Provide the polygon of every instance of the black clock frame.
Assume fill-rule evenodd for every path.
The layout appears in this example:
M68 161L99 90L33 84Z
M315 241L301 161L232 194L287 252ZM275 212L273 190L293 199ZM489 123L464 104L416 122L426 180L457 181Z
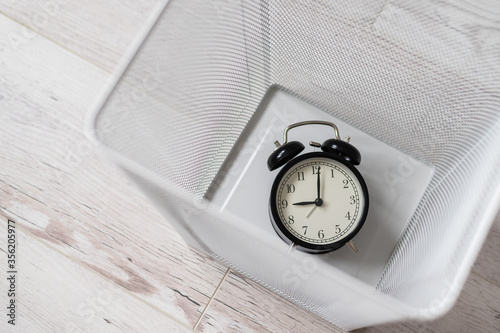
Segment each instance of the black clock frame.
M284 165L276 177L272 186L269 202L269 212L274 229L279 236L288 244L294 243L297 249L310 253L317 254L325 253L339 249L353 238L360 230L364 224L368 212L369 200L367 187L363 178L357 169L349 162L335 154L327 152L312 152L297 156ZM298 163L306 159L319 157L327 158L337 161L353 172L360 184L364 196L365 202L358 225L350 234L337 242L326 244L313 244L303 241L292 234L286 227L280 217L277 208L276 199L279 183L286 173Z

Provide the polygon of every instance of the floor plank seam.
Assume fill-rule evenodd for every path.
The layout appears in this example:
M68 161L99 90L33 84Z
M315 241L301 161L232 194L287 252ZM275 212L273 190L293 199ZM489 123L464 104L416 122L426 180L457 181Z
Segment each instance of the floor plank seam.
M480 274L475 271L471 271L470 275L473 275L483 280L487 283L491 284L492 285L495 287L500 289L500 285L494 281Z
M204 318L209 308L216 296L222 285L225 281L228 275L231 271L231 268L229 267L222 278L215 290L198 319L193 327L193 330L196 331L203 318Z

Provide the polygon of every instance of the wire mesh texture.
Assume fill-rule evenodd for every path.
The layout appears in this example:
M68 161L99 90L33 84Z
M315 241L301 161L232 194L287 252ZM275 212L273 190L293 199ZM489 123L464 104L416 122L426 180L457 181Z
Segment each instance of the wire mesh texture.
M500 180L500 4L494 1L311 1L244 1L170 0L95 118L95 133L104 146L124 157L128 163L139 165L159 179L168 180L165 187L178 188L195 199L202 199L230 151L269 89L276 86L293 94L436 170L416 211L401 237L377 285L371 289L375 294L386 295L432 318L432 307L444 307L447 299L456 299L456 285L460 286L472 262L468 258L479 250L485 230L489 229L488 212L497 205ZM360 327L353 315L335 315L341 308L331 309L325 304L307 303L306 296L293 295L278 283L271 288L296 301L302 299L302 305L343 327ZM138 180L145 191L176 220L181 220L176 203L180 200L173 190L162 192L158 185ZM187 217L178 227L188 238L194 235L193 223ZM242 264L244 271L255 277L251 266ZM196 234L196 242L204 243L203 234ZM269 286L271 282L256 278ZM204 248L220 257L213 249Z

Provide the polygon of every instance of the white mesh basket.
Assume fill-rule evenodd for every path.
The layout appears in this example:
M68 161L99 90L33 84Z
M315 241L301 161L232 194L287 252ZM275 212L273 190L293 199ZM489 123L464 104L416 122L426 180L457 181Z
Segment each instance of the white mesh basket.
M132 52L116 82L103 96L90 123L92 139L125 169L187 241L285 297L341 327L351 329L407 318L431 319L443 313L454 303L485 237L500 201L500 6L498 2L416 1L245 1L172 0L160 6ZM288 121L312 116L332 120L356 141L363 157L361 168L373 200L360 247L360 255L339 251L325 258L288 250L261 216L267 215L267 194L275 175L265 169L265 158L273 150L273 141ZM243 198L253 207L247 212L241 205ZM305 274L292 275L298 266Z

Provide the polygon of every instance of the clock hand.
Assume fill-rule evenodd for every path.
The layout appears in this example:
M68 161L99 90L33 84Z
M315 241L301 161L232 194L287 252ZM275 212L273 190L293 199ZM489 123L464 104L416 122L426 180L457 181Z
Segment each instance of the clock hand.
M318 174L317 181L317 199L316 199L313 201L308 201L293 203L293 205L308 205L315 204L315 206L307 216L308 219L309 217L316 208L317 207L322 205L323 203L322 199L320 197L320 166L318 166L317 173Z
M318 174L317 179L317 198L314 202L315 205L305 218L309 218L312 214L317 208L317 207L322 205L323 203L322 199L320 197L320 166L318 166L317 173Z
M317 173L318 174L317 181L317 200L320 200L320 166L318 166Z
M293 205L307 205L314 204L317 202L315 201L304 201L306 202L301 202L293 203Z
M313 208L306 217L307 218L309 218L314 211L315 211L318 206L319 205L315 205Z

